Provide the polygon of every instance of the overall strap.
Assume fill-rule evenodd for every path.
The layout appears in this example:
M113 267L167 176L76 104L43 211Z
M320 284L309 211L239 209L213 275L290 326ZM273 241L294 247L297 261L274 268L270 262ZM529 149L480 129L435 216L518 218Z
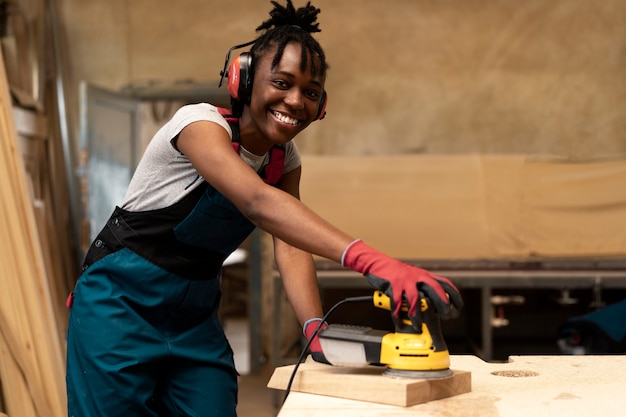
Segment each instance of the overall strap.
M261 178L268 184L273 185L277 184L283 174L285 159L285 150L283 146L275 145L270 150L269 162L260 174ZM230 125L232 132L232 144L235 151L239 154L240 141L239 118L235 117L228 109L217 107L218 111Z

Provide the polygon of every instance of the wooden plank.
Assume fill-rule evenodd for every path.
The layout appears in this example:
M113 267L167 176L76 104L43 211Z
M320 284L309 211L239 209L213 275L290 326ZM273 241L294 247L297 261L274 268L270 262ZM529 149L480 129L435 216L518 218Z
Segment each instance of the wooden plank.
M39 139L46 139L48 136L48 122L47 117L43 114L27 108L17 106L13 106L13 113L18 134Z
M455 370L453 377L442 379L422 379L400 378L381 375L385 368L372 366L358 368L350 367L337 367L309 361L300 365L291 387L291 391L296 391L362 401L401 406L411 406L466 393L471 391L471 372ZM293 370L294 365L276 368L268 384L269 388L285 390Z
M1 55L0 57L0 231L5 243L0 254L0 277L2 284L0 295L0 375L7 411L11 416L60 417L66 413L64 385L64 347L59 336L61 332L57 327L55 311L50 290L50 277L47 273L33 207L33 197L28 182L22 157L19 148L11 100Z

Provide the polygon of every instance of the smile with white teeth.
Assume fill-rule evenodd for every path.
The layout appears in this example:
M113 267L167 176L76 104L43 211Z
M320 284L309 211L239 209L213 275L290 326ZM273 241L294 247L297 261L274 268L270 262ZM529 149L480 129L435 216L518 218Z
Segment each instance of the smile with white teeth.
M282 114L282 113L276 111L272 111L272 114L279 120L284 123L296 126L299 122L299 120L298 119L292 118Z

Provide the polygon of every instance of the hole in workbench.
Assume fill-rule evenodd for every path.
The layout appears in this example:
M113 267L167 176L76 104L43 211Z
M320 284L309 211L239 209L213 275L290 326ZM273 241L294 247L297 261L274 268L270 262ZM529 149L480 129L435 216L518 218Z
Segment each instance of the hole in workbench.
M502 371L495 371L490 374L497 376L512 377L529 377L536 376L540 375L538 373L533 371L517 370L506 370Z

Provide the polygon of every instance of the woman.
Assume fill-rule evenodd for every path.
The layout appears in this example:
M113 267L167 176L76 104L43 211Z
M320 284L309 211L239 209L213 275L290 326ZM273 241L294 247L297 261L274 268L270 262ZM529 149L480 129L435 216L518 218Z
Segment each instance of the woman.
M184 106L155 134L137 168L122 207L118 207L91 246L71 300L67 366L69 416L236 416L237 379L232 352L217 317L220 295L218 275L223 261L257 226L274 236L275 258L289 300L308 339L323 317L312 253L334 260L365 275L373 287L391 295L396 318L403 299L407 301L415 325L421 329L418 290L429 295L442 318L449 315L451 305L461 308L462 300L456 288L447 279L394 260L328 224L299 201L300 157L292 139L315 120L323 117L326 98L324 87L327 66L323 50L310 34L319 31L316 21L319 10L309 4L296 10L290 0L285 7L275 3L269 19L256 29L265 32L255 40L250 53L235 61L229 71L229 90L233 98L232 115L205 103ZM325 361L318 341L310 346L315 360Z

